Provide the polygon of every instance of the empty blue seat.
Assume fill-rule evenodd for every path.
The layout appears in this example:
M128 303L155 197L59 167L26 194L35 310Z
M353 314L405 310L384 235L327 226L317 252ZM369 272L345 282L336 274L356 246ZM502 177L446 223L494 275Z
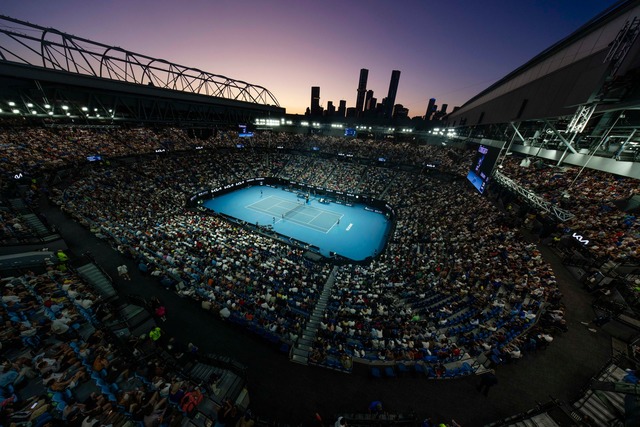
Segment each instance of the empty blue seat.
M396 377L396 374L392 366L386 366L384 370L386 376L389 377Z
M380 369L376 367L372 367L371 370L371 375L375 378L382 378L382 375Z

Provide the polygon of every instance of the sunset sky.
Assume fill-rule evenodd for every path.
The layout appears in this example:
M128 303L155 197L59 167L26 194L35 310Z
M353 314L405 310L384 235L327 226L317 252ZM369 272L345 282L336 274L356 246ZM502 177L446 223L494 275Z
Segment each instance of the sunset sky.
M342 1L330 0L195 0L173 1L122 0L80 1L6 0L0 10L2 14L110 45L266 87L272 92L288 113L303 113L310 104L310 86L321 86L321 105L345 99L348 106L354 106L360 68L369 68L368 89L372 89L379 101L386 96L392 69L401 70L401 77L396 102L408 107L410 116L424 115L429 98L436 97L438 105L448 103L450 111L557 41L568 35L616 1L610 0L349 0Z

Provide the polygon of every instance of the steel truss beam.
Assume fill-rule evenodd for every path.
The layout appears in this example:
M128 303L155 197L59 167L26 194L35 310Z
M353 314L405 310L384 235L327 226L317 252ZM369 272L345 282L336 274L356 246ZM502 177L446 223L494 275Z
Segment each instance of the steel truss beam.
M567 141L558 131L548 120L545 120L545 124L551 129L555 136L559 138L562 142L573 154L577 154L577 152L573 146L572 145L572 141ZM571 125L571 123L568 128L568 130ZM583 124L586 125L586 122ZM593 111L591 111L592 115ZM578 114L577 112L576 115ZM575 115L574 118L576 117ZM588 117L587 120L588 122ZM573 118L572 121L573 123ZM574 135L575 137L575 132Z
M597 103L590 103L592 104L583 105L579 106L578 109L572 118L566 130L569 133L573 133L575 134L580 133L583 131L597 106Z
M0 15L0 61L12 62L41 67L48 69L108 79L141 85L148 85L160 88L264 105L280 106L273 94L264 87L256 85L173 63L67 34L57 30L36 25L5 16Z
M611 45L610 49L603 62L611 62L611 69L610 74L611 76L615 75L633 44L640 33L640 20L637 16L631 20L627 20Z
M547 201L530 190L525 188L496 170L493 176L494 180L499 184L521 196L533 207L553 216L561 222L567 221L573 218L575 216L568 211L562 209Z

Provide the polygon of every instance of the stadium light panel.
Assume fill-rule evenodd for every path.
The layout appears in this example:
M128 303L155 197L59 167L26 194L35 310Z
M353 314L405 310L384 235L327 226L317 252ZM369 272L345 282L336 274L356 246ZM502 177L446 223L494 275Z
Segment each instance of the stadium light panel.
M17 109L13 109L12 111L14 114L18 114L21 112Z
M70 108L68 106L64 105L63 104L62 108L65 112L66 111Z
M33 106L33 104L31 103L27 103L27 107L32 108Z
M36 116L37 112L36 110L32 110L31 112L34 116L35 114Z
M51 105L49 104L45 104L44 107L46 109L50 109L51 107Z
M11 101L10 102L9 100L8 105L12 107L16 105L15 102Z
M88 111L88 108L87 107L83 107L80 109L84 112Z
M49 115L53 115L54 114L53 111L49 111L48 114Z

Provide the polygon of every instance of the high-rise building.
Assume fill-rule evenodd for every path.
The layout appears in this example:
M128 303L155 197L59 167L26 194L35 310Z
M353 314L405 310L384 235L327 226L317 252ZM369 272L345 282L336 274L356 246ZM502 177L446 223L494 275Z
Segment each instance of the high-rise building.
M346 100L340 100L338 109L337 114L338 117L344 118L346 114Z
M391 119L393 112L393 107L394 107L399 83L400 75L400 70L393 70L392 72L388 94L386 99L385 108L385 116Z
M333 116L335 113L335 108L332 101L328 101L327 103L327 107L325 111L325 116Z
M394 107L393 114L393 118L404 118L408 117L408 112L410 111L401 104L396 104Z
M312 87L311 88L311 100L310 113L313 117L314 116L322 115L322 110L320 106L320 87L314 86Z
M436 106L435 105L436 100L435 98L431 98L429 101L426 112L425 116L425 120L427 121L431 120L431 117L432 115L435 111Z
M374 92L373 90L368 90L366 93L364 108L364 111L367 111L375 107L375 100L372 104L371 100L376 98L373 98Z
M443 103L441 107L441 110L440 110L443 115L445 115L448 107L448 104L444 103Z
M372 97L368 102L368 106L367 111L375 111L377 107L377 99L376 97Z
M368 69L361 69L357 91L356 110L356 115L360 116L363 111L364 103L365 102L366 88L368 76Z

